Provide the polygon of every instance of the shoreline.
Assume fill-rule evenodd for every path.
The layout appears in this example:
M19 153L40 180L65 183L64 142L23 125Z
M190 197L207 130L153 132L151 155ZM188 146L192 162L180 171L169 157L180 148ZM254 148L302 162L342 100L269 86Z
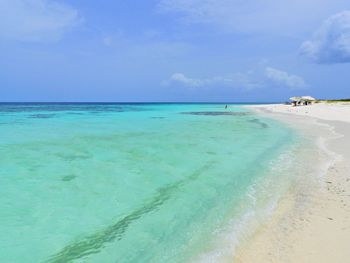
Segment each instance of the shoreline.
M306 136L317 138L318 153L312 152L308 154L323 154L326 158L322 161L323 175L321 169L315 178L305 178L299 177L296 182L279 201L277 207L270 218L255 231L253 235L238 246L233 262L244 263L256 263L259 257L259 263L270 262L282 263L287 262L297 263L346 262L350 257L348 246L350 242L350 177L349 173L350 153L350 124L350 104L332 105L319 104L310 106L294 107L286 105L261 105L247 106L260 114L277 119L293 127Z

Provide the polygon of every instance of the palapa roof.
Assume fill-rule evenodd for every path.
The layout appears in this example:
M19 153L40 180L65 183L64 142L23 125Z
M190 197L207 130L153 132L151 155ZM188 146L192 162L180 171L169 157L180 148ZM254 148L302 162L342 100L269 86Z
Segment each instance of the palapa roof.
M300 97L291 97L290 100L293 101L299 101L303 99Z
M309 96L303 96L299 97L291 97L290 100L293 101L313 101L317 100L313 97Z
M313 97L309 96L302 96L303 101L304 100L313 101L317 100Z

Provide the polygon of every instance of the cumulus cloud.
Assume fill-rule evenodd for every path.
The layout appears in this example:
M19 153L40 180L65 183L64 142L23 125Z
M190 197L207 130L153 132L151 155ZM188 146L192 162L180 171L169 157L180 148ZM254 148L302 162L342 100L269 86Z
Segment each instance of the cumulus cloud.
M249 0L245 1L239 0L159 0L157 10L162 13L173 13L178 15L182 21L190 23L197 23L213 25L225 30L230 30L242 32L260 31L280 34L289 34L293 36L300 32L307 32L314 23L319 20L330 12L341 9L348 5L348 0L283 0Z
M40 41L50 41L59 39L65 32L80 23L82 19L79 15L77 10L65 4L52 0L0 0L0 39L12 40L29 41L35 42Z
M187 87L191 88L214 87L226 87L245 90L252 90L257 88L268 87L272 83L276 86L285 87L291 89L303 89L308 87L308 86L303 78L272 67L268 67L258 70L253 70L243 73L240 72L223 76L219 76L207 78L199 78L189 77L182 73L176 73L172 74L168 80L162 82L163 85L169 86L178 85Z
M179 84L183 86L194 88L215 86L216 87L229 87L245 89L251 89L256 88L261 86L260 82L252 79L250 76L250 72L246 73L236 73L225 77L223 76L219 76L208 78L194 78L185 76L183 73L175 73L166 81L161 84L170 85L175 84Z
M180 73L175 73L170 77L170 81L173 82L181 83L182 84L189 87L198 87L203 86L208 82L207 80L203 80L199 79L186 77L184 74Z
M332 16L328 18L314 34L314 36L309 40L304 42L301 47L301 54L307 57L313 61L317 63L346 63L350 62L350 11L343 11Z
M307 87L307 85L302 77L295 75L290 74L284 71L270 67L266 67L265 70L265 74L266 78L275 83L278 85L286 86L292 89L302 89Z

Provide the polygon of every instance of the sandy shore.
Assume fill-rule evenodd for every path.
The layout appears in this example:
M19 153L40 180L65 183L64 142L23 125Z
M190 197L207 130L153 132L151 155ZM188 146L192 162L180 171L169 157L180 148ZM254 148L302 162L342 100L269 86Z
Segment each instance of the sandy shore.
M234 262L243 263L263 263L268 262L285 263L341 263L350 262L350 104L317 104L308 106L293 107L286 105L265 105L253 106L256 110L271 117L277 118L301 130L306 136L313 137L319 142L319 151L326 155L324 174L310 186L300 180L280 201L271 219L258 229L255 234L238 248ZM320 166L320 164L311 162L310 165Z

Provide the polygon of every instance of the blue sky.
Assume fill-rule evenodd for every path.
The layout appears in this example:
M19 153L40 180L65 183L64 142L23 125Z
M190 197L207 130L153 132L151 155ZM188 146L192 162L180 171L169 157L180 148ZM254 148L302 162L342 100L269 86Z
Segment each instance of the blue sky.
M342 98L350 96L350 2L342 0L147 0L130 1L54 0L0 0L0 101L238 101L283 101L294 95L310 95L320 98Z

